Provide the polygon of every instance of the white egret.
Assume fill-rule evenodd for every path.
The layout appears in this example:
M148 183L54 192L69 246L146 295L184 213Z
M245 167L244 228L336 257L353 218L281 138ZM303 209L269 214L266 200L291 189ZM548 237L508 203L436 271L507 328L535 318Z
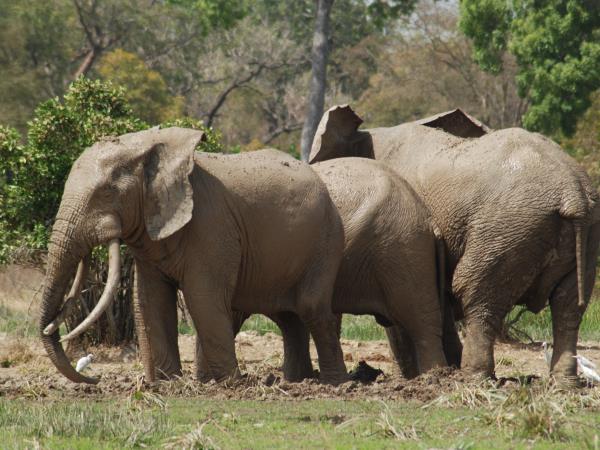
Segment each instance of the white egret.
M550 347L546 341L542 342L542 346L544 353L544 357L547 365L549 369L551 369L552 351L551 353Z
M586 358L579 355L572 356L577 359L578 366L583 376L586 380L589 386L595 382L600 383L600 375L594 370L595 364L590 361Z
M76 372L80 372L86 368L91 362L93 358L93 354L88 354L88 355L79 359L76 365Z
M581 365L592 369L597 370L597 367L595 363L581 355L577 355L576 358L577 359L579 364Z

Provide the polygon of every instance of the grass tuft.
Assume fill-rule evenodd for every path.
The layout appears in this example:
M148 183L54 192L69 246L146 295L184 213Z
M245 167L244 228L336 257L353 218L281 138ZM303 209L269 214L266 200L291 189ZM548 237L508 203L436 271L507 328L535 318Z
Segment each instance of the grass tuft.
M416 429L414 424L408 424L396 417L395 417L390 408L386 403L382 401L383 409L380 414L380 416L377 420L376 423L381 429L384 435L402 441L412 440L411 441L419 440L419 434Z
M168 449L196 450L200 449L205 450L218 450L219 448L212 439L203 432L204 428L211 420L207 420L198 424L193 430L180 436L177 436L170 439L163 445L163 448Z

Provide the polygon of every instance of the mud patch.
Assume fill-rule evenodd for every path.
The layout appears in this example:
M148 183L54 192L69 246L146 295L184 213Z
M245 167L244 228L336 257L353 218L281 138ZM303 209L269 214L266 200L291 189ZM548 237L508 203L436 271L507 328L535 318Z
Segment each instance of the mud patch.
M482 380L472 378L462 372L448 368L436 369L411 380L403 379L391 357L386 341L359 342L342 340L344 355L351 355L353 359L345 358L349 370L357 366L359 360L378 374L373 382L365 384L355 380L336 386L322 385L314 378L298 383L284 381L281 370L283 347L281 337L272 333L261 336L253 332L244 332L237 337L236 348L244 376L240 379L202 384L194 380L194 359L195 337L181 336L179 342L182 356L184 373L180 379L150 383L144 382L142 366L133 348L89 348L81 351L95 353L96 359L85 373L102 378L97 386L75 384L60 375L45 355L38 339L18 340L0 336L0 347L11 362L7 368L0 368L0 395L9 398L80 398L103 399L112 397L152 401L152 395L220 399L250 399L292 401L315 399L354 399L430 401L468 385L479 385ZM547 371L540 345L518 345L500 344L496 346L497 377L518 377L533 375L532 382L547 378ZM596 343L580 346L580 353L600 362L600 349ZM315 349L311 347L314 368L318 368ZM509 390L516 383L506 383ZM14 355L27 355L24 360ZM75 362L83 354L72 357Z

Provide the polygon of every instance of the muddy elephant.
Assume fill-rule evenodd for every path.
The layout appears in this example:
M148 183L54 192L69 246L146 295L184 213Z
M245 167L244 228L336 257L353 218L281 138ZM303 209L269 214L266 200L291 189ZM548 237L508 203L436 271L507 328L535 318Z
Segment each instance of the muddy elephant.
M310 332L317 346L322 380L329 383L343 382L347 376L336 327L339 320L331 311L331 296L343 248L344 236L341 221L324 184L309 166L273 149L237 155L224 155L195 152L203 137L202 132L188 129L169 128L148 130L102 141L84 151L74 164L68 177L52 233L41 310L41 331L44 347L55 366L71 381L94 383L99 380L78 374L70 364L59 341L58 327L69 304L62 305L65 290L79 262L76 279L67 303L77 297L88 256L94 247L109 243L109 271L106 289L95 308L82 323L61 340L74 338L92 324L109 305L119 281L119 240L127 244L135 259L135 313L142 358L148 380L155 379L155 366L164 376L181 375L177 338L176 290L181 288L211 372L216 379L237 375L238 371L232 328L232 310L268 314L289 310L297 315Z
M442 317L438 286L437 255L442 256L443 248L438 248L436 237L428 209L407 182L382 163L362 158L343 158L312 165L325 184L333 201L339 212L344 226L345 240L343 257L335 283L332 305L334 313L372 314L380 324L386 327L392 341L396 338L394 325L399 326L410 338L415 357L415 367L411 367L401 354L395 354L404 375L411 377L435 367L447 366L442 343ZM281 329L284 342L284 377L289 380L296 380L312 376L308 335L301 321L292 315L281 315L270 316ZM209 378L200 348L196 348L201 376ZM246 315L238 314L234 333L238 332Z
M357 156L379 160L406 179L428 206L445 244L446 297L453 303L455 318L464 318L466 335L462 355L462 369L490 376L494 374L493 345L506 314L517 304L525 305L530 311L539 312L549 301L553 323L554 349L551 365L552 374L566 381L573 380L576 375L575 355L579 326L593 289L600 232L600 207L597 193L583 169L556 144L542 135L515 128L494 131L457 109L430 118L393 127L358 130L362 121L348 105L334 107L325 113L319 126L310 155L312 163L345 156ZM445 343L450 364L458 362L461 348L456 333L446 326Z

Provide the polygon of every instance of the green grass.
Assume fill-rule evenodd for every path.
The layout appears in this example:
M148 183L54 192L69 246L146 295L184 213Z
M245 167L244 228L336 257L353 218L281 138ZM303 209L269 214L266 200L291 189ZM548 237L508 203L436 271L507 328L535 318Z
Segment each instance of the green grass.
M4 303L0 303L0 332L22 337L29 337L37 335L37 325L30 315L10 309Z
M530 312L524 312L516 325L518 329L523 331L529 336L535 340L540 341L545 340L552 341L552 324L549 306L538 314L534 314ZM585 340L600 341L600 297L594 295L584 315L580 328L579 336L580 340ZM517 307L510 313L509 318L515 316L521 307Z
M19 400L0 400L0 439L3 448L71 448L75 449L148 447L153 448L350 448L372 449L387 448L460 448L464 449L497 448L592 448L600 433L595 427L600 417L597 412L566 412L546 411L544 402L539 409L512 410L502 413L506 399L489 404L481 402L476 405L462 401L448 406L435 404L430 407L403 401L335 400L277 401L211 400L188 398L145 402L132 399L128 401L94 401L82 399L71 402ZM512 403L525 404L518 397Z
M377 340L386 339L384 328L378 325L373 317L365 315L363 316L343 315L341 338L356 340ZM281 335L280 331L276 324L265 316L259 315L253 315L242 325L242 331L255 331L262 335L268 332L272 332Z
M373 316L355 316L345 314L342 320L342 338L356 340L379 340L386 339L384 328L377 324ZM538 314L525 311L515 326L533 339L538 341L545 340L552 341L552 325L549 306ZM591 301L584 316L580 329L580 340L587 340L600 341L600 297L595 296ZM253 315L244 323L242 330L246 331L251 330L264 334L268 332L280 334L278 327L267 317L260 315ZM516 307L509 315L509 319L515 317L521 307Z

